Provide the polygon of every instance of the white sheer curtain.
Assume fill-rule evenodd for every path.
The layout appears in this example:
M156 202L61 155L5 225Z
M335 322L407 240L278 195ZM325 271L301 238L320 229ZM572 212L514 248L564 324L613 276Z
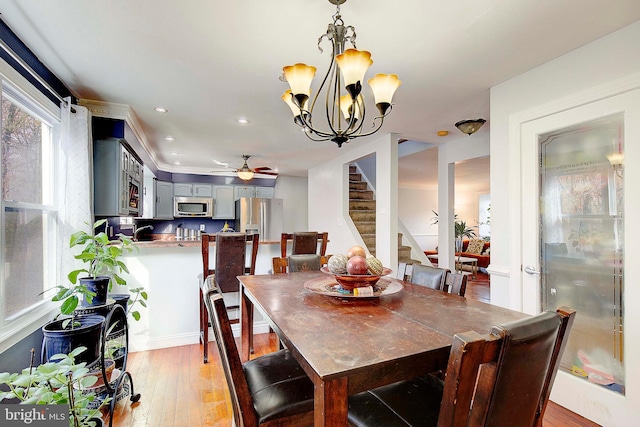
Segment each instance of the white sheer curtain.
M92 160L90 118L87 108L71 104L69 97L65 104L61 108L61 128L60 133L57 183L59 210L58 254L61 279L66 284L66 275L79 266L79 261L74 259L74 253L69 248L70 235L81 229L87 229L86 223L92 223Z

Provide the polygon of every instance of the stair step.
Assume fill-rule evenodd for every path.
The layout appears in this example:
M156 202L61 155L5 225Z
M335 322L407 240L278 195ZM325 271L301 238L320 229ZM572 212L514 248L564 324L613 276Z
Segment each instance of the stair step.
M375 211L367 210L350 210L350 216L354 222L374 222L375 224L376 219L376 215Z
M355 221L354 219L354 223L357 229L360 233L361 235L364 234L371 234L375 235L376 231L376 225L375 221L371 222L372 221Z
M350 211L355 210L367 210L374 211L375 213L376 207L376 201L374 200L350 200L349 203L349 209Z
M350 171L349 176L349 181L360 182L362 181L362 174L358 173L351 173Z
M349 189L352 190L368 190L368 184L365 182L360 181L358 182L354 181L350 181L349 184Z
M349 193L349 199L352 200L373 200L373 191L369 190L350 190Z
M357 169L355 165L350 165L349 167L349 171L350 175L352 173L356 173L357 171Z

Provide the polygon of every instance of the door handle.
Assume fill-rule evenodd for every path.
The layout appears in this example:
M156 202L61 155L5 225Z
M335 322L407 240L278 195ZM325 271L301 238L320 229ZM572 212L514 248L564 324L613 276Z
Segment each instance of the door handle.
M542 273L534 269L536 268L530 265L529 265L524 268L524 270L525 272L532 275L539 275Z

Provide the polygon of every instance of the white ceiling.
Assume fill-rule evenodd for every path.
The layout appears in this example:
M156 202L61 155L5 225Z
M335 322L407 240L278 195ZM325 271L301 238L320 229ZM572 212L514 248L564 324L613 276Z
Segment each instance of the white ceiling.
M70 89L79 98L130 105L141 124L161 170L205 173L216 168L214 160L241 163L241 154L250 154L249 166L277 168L282 175L305 176L308 169L358 145L359 139L338 149L332 142L316 143L309 141L292 122L291 113L280 99L287 85L279 80L283 67L300 61L317 66L320 76L328 64L328 44L323 55L316 49L318 37L324 33L336 8L326 0L193 0L185 1L163 0L0 0L0 13L3 20ZM383 132L398 132L402 138L439 144L463 136L453 125L457 120L482 117L489 119L489 88L640 19L640 0L458 0L454 1L412 0L397 2L378 0L349 0L340 7L344 22L357 28L357 48L371 51L374 63L368 74L396 72L403 82L394 99L395 108L384 124ZM153 112L157 105L170 109L165 115ZM450 135L441 139L436 136L437 130L448 130ZM249 125L238 125L237 118L249 119ZM425 164L425 158L411 161L420 167ZM163 140L168 134L176 138L172 143ZM490 121L478 132L489 132ZM410 157L427 156L429 150ZM406 182L402 171L399 182Z

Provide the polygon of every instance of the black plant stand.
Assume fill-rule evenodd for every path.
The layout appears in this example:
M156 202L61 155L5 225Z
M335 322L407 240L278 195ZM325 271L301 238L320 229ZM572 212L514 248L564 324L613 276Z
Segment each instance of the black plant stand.
M105 320L101 336L101 348L100 357L96 364L102 374L102 378L106 379L108 374L106 371L105 356L110 355L115 363L114 369L119 370L119 375L110 381L103 379L103 385L96 390L98 405L106 398L110 396L109 409L109 426L111 427L115 404L127 397L134 403L140 400L140 394L135 392L131 374L126 369L128 353L129 336L127 314L123 307L112 299L108 299L105 305L90 307L83 307L76 310L76 314L84 314L95 313L105 315Z

